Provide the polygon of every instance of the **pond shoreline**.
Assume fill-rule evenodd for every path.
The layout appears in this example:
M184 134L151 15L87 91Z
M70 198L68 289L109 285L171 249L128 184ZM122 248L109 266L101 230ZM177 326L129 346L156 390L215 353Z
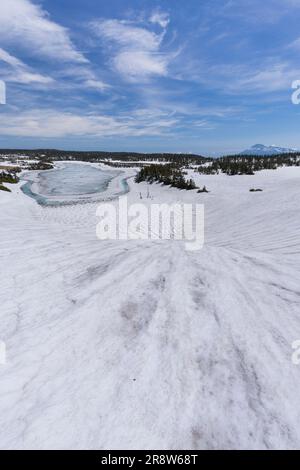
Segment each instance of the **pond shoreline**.
M33 171L24 173L21 178L26 183L21 186L22 193L36 200L39 205L50 207L56 207L66 205L82 204L112 200L129 192L129 187L127 181L134 175L126 175L124 171L107 169L102 165L86 162L58 162L52 170L39 171ZM89 191L78 193L59 194L55 194L58 190L53 191L45 194L41 189L41 178L50 173L67 170L69 166L81 165L83 168L87 166L104 173L109 177L101 182L98 190Z

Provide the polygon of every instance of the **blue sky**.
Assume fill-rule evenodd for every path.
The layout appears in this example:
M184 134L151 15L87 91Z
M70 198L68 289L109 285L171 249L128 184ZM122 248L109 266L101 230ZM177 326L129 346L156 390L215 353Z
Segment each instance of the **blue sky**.
M45 147L66 149L189 152L208 154L221 154L238 151L257 143L272 144L291 147L300 147L300 107L291 103L292 81L300 79L300 0L230 0L226 1L214 0L146 0L0 0L0 79L5 81L7 89L7 105L0 105L0 147L29 148Z

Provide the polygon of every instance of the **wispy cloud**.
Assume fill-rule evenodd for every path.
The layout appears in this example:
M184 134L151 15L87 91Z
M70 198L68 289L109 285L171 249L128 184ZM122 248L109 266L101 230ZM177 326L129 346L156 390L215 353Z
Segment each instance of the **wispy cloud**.
M269 0L266 2L262 2L259 0L239 0L228 0L220 4L219 0L212 0L210 3L210 13L215 17L222 17L226 18L230 21L237 19L245 23L250 23L253 28L255 24L259 28L263 25L271 25L279 22L282 18L290 13L292 8L299 8L300 5L299 0Z
M29 53L30 58L40 59L39 64L44 61L49 69L49 59L55 62L57 67L54 72L58 88L63 87L59 80L68 78L68 83L65 82L64 87L68 84L70 88L75 86L84 88L97 90L103 92L109 89L109 85L102 80L93 72L92 65L74 45L66 28L52 21L48 12L29 0L1 0L0 9L0 43L7 46L0 50L0 67L2 79L15 83L35 85L45 85L53 84L54 79L45 74L37 73L31 67L6 51L11 49L17 50L20 55L24 52ZM2 67L5 62L6 68Z
M159 11L156 11L155 13L154 11L150 17L150 21L151 23L160 25L161 27L165 29L168 25L170 21L169 15L170 14Z
M8 82L8 104L0 110L0 134L21 137L32 136L32 143L44 137L63 140L78 136L77 142L82 142L84 136L97 142L103 137L121 136L133 142L141 135L151 148L151 142L181 142L181 150L190 142L204 143L206 133L220 143L250 131L261 133L264 126L263 118L268 114L273 129L279 121L283 125L284 112L286 127L292 126L298 109L290 104L291 82L300 78L300 69L298 65L300 0L269 0L263 4L258 0L221 0L178 2L172 0L156 1L154 9L145 1L142 8L131 8L133 2L108 2L100 13L107 16L99 18L99 2L90 2L83 16L84 1L76 3L71 15L62 16L70 8L48 0L0 0L0 78ZM118 139L111 139L116 147L122 145ZM212 134L213 127L219 130Z
M300 49L300 37L298 38L297 38L289 44L288 45L287 47L291 49L293 49L297 51L297 53Z
M43 10L40 6L33 3L29 0L1 0L0 11L0 39L3 44L15 44L19 47L28 50L38 56L59 61L69 61L81 63L87 63L87 60L80 51L77 50L71 40L67 29L51 20L47 12Z
M27 137L38 137L55 138L73 136L89 136L98 137L121 136L156 136L165 134L170 129L176 125L177 119L164 116L158 116L154 122L150 115L130 115L132 116L125 115L115 116L92 114L81 114L73 112L63 112L52 109L41 109L12 114L8 117L0 114L0 135L11 136L15 135Z
M156 13L149 19L153 23L157 23L161 26L162 30L159 34L144 27L138 26L129 21L119 20L114 19L93 21L91 25L94 32L102 41L106 47L110 46L111 62L115 70L125 79L131 81L137 81L143 79L147 79L153 76L166 76L168 71L168 65L173 55L162 51L162 45L165 33L165 29L168 24L168 17L161 13Z
M87 86L85 87L92 88L98 90L102 92L107 90L112 87L109 85L102 81L90 78L83 83Z
M29 67L20 60L10 54L6 51L0 47L0 68L3 78L8 82L12 82L26 84L40 84L45 85L53 83L54 81L52 78L35 72ZM7 67L3 68L3 62Z
M274 64L251 72L247 71L244 76L233 82L234 87L238 92L244 91L268 93L283 90L289 90L291 83L295 76L299 76L299 72L289 66L291 65L284 63L276 63Z
M283 62L272 60L266 60L264 65L257 64L221 65L210 69L210 72L205 79L210 80L211 86L215 86L223 91L239 95L274 93L290 89L292 81L300 76L300 68L295 67L287 61Z

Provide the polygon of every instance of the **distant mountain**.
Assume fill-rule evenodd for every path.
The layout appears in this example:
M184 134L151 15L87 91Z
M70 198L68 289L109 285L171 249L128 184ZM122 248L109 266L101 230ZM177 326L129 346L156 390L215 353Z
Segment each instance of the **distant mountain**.
M274 146L275 145L267 146L260 144L255 144L257 145L253 145L250 149L245 150L239 154L244 155L259 155L263 156L276 155L286 153L293 153L298 151L297 149L293 149Z

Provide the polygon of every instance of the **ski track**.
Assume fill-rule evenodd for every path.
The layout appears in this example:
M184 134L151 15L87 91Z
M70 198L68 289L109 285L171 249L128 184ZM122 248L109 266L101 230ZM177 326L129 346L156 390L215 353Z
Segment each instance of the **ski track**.
M181 242L161 241L98 241L95 234L97 205L89 204L55 208L42 208L15 188L13 194L0 194L1 213L0 242L3 272L1 282L1 340L6 342L8 363L0 367L0 448L6 449L295 449L300 447L300 368L292 364L292 342L300 338L300 219L298 213L300 201L300 168L258 173L253 177L198 176L199 183L207 185L211 193L204 195L155 186L151 187L155 202L204 202L206 214L206 236L204 249L196 252L185 251ZM146 186L131 184L130 200L138 200L139 191L146 192ZM264 187L264 193L250 194L249 187Z

